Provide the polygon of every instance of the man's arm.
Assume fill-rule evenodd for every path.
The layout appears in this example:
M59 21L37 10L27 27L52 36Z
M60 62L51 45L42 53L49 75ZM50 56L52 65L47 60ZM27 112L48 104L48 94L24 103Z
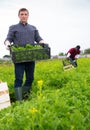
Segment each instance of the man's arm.
M9 47L12 41L13 41L14 33L14 25L13 25L9 27L9 31L8 32L7 37L4 42L5 45L7 50L9 50Z

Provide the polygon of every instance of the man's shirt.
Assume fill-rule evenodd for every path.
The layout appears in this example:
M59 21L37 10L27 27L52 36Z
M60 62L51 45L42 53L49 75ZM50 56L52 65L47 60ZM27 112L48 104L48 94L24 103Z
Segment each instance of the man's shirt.
M10 26L9 29L9 31L7 37L5 41L8 40L9 40L11 44L13 42L15 44L22 45L22 46L28 43L33 44L34 44L36 40L37 43L43 39L41 38L38 31L35 26L33 26L27 23L25 25L20 22L18 24Z
M70 56L70 58L75 58L76 55L80 54L80 50L76 50L76 48L72 48L68 51L67 55L68 53L72 54Z

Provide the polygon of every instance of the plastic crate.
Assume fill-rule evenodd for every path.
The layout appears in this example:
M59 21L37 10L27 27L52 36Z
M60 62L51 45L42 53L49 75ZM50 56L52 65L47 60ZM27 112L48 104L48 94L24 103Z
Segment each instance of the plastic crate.
M46 48L38 49L26 50L12 51L12 49L10 50L12 61L15 63L19 63L32 61L41 60L50 59L50 48L48 47Z

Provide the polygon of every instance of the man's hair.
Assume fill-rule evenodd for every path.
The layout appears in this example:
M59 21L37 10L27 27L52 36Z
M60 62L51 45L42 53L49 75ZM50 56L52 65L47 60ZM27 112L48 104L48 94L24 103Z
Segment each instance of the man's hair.
M75 47L79 50L80 49L80 45L78 45Z
M27 11L28 13L29 15L29 13L28 9L24 8L22 8L18 11L18 15L19 15L21 11Z

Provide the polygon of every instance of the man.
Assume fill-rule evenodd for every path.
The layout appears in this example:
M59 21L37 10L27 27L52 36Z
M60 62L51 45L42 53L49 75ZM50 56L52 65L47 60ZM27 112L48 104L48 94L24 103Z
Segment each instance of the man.
M43 45L44 41L43 40L40 36L38 31L35 26L33 26L27 23L29 16L29 11L25 8L21 8L18 13L18 18L19 16L20 22L18 24L10 26L7 36L7 38L6 38L4 43L5 43L7 50L8 48L8 47L13 41L13 44L17 44L21 46L23 46L27 43L33 44L33 46L35 42L39 43ZM33 80L34 80L34 73L35 63L33 60L32 62L16 63L14 63L15 71L15 78L14 87L16 98L17 100L21 101L23 99L22 94L22 88L24 72L25 72L26 78L25 82L23 86L23 93L27 94L30 93L31 88Z
M78 45L74 48L69 49L69 50L66 55L67 58L74 67L77 67L77 58L79 57L80 51L80 46Z

